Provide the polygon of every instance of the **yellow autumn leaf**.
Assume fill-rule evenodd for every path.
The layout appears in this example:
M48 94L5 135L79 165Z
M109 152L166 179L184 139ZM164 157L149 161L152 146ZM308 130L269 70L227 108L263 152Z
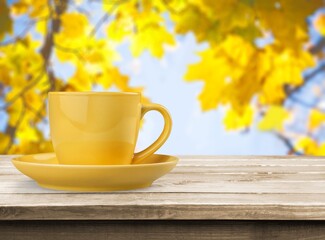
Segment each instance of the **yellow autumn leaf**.
M318 15L315 19L313 23L313 24L315 28L321 35L325 36L325 14L323 13L322 13Z
M306 136L307 137L302 137L299 139L298 140L295 145L295 148L300 151L303 152L308 155L315 155L319 151L318 148L319 148L317 142L311 138Z
M63 13L60 18L62 22L62 29L60 34L62 34L65 38L69 38L73 39L78 38L82 36L86 33L88 22L87 17L80 13Z
M10 12L8 7L6 3L6 0L0 0L0 40L2 40L5 36L6 33L12 33L12 21L10 17Z
M230 70L230 66L227 65L224 58L217 58L214 49L208 49L200 53L201 59L200 63L190 65L187 72L184 77L187 81L199 80L203 80L205 84L201 93L199 96L200 103L203 110L209 110L214 108L220 104L225 97L224 92L225 87L227 83L226 78Z
M229 35L223 42L218 45L207 49L198 54L201 56L201 61L195 64L190 65L187 72L184 77L187 81L200 80L204 82L204 86L199 98L203 110L209 110L214 108L221 104L227 104L229 103L238 110L243 106L249 103L255 92L259 87L259 80L255 79L257 70L253 58L255 61L256 50L251 44L242 39L237 36ZM252 84L246 84L244 87L244 78ZM236 47L238 46L243 46L240 48ZM251 64L255 67L250 67Z
M132 37L131 41L131 45L130 48L133 55L134 56L138 57L143 51L148 50L151 54L151 55L159 58L163 56L164 50L164 46L167 45L175 45L175 41L173 36L164 28L157 25L158 26L149 26L143 29Z
M113 82L115 86L122 91L131 92L140 92L144 89L142 87L138 87L130 86L129 80L130 80L128 76L121 73L118 68L114 67L113 69L112 67L108 73L108 74L110 77L112 84Z
M31 90L26 92L25 93L23 97L25 102L27 102L24 104L29 104L27 105L32 106L32 108L36 110L40 109L43 105L43 100L41 95L36 91Z
M125 16L127 17L121 17L116 19L109 24L107 28L107 35L109 39L120 42L121 41L127 36L129 36L133 31L134 26L133 19L129 16Z
M12 14L17 15L27 14L31 18L39 18L37 19L48 17L50 12L49 9L53 7L49 5L47 0L17 0L12 4L11 9Z
M320 144L319 145L317 151L315 155L318 156L325 156L325 142L324 142Z
M244 28L254 21L256 17L253 9L246 4L240 1L236 0L223 0L219 1L203 0L197 0L192 3L198 6L208 17L211 22L216 22L219 24L218 28L218 32L222 33L228 33L237 28Z
M19 0L12 4L11 9L11 10L14 15L18 15L25 14L28 10L31 5L27 2L29 1L23 0Z
M97 64L101 64L106 66L108 65L112 65L112 62L120 60L120 56L116 51L114 48L114 44L111 42L107 40L100 39L100 40L89 39L84 41L84 48L81 48L81 53L83 57L83 59L90 63Z
M214 32L214 27L213 22L210 21L207 16L203 13L201 9L194 5L188 5L185 9L181 14L171 14L171 18L175 23L175 32L179 34L185 34L189 32L193 32L195 35L198 41L201 42L205 40L210 37L209 34L213 32ZM214 39L219 36L215 34L211 34L211 35L215 35L210 39Z
M250 106L246 106L243 111L239 113L239 112L234 111L234 109L228 109L225 116L223 120L223 122L226 128L226 130L234 130L241 129L249 127L252 122L254 116L254 112L252 107Z
M120 82L124 82L125 80L124 78L128 79L128 77L124 75L121 74L119 70L115 67L108 67L103 69L103 73L96 76L95 77L95 83L99 84L100 85L104 88L107 89L113 85L115 82L115 84L119 84Z
M102 68L98 69L97 73L96 73L92 76L93 80L93 84L96 84L101 86L105 89L107 89L112 86L113 82L112 75L110 75L110 71L111 72L109 67L105 68Z
M197 6L210 18L215 18L220 19L228 15L230 11L232 11L237 4L241 4L236 0L221 0L217 1L211 0L193 0L192 3Z
M28 3L31 7L31 11L29 12L29 16L32 18L44 18L49 16L50 15L50 8L52 8L54 7L52 6L49 7L48 2L48 0L27 0ZM54 9L51 9L52 10Z
M92 80L93 80L89 75L87 71L86 72L84 68L80 63L77 67L75 72L73 76L69 79L68 78L68 83L74 87L77 91L87 91L91 90L92 84Z
M304 83L302 72L307 68L315 66L315 61L310 53L302 49L294 51L291 49L280 47L282 46L274 45L272 46L268 46L261 52L261 56L260 60L261 64L266 64L264 65L269 66L264 69L265 76L264 74L263 79L264 84L259 98L260 102L264 104L279 104L285 99L286 95L284 91L284 85L295 86L299 86Z
M175 23L175 30L177 33L184 34L188 32L193 32L198 42L207 41L211 44L217 44L225 38L226 38L228 34L237 34L253 43L254 43L255 38L261 36L261 32L255 25L257 17L253 8L247 4L240 1L234 0L211 1L203 0L194 0L187 3L185 8L183 6L181 13L175 13L171 12L171 17Z
M320 111L316 109L312 109L310 112L308 124L308 126L310 130L314 130L319 127L322 123L325 123L325 113L321 112Z
M248 26L254 21L255 21L255 11L246 4L238 1L235 1L235 3L230 10L229 10L227 15L220 22L220 31L224 33L229 32L237 28L242 28L242 29Z
M306 17L312 14L315 10L323 5L321 0L308 1L304 0L285 0L279 1L273 0L269 1L261 0L256 0L254 6L258 17L263 28L267 30L271 30L276 40L278 40L284 45L291 48L297 49L297 50L301 48L302 43L308 39L308 33Z
M40 140L40 136L35 127L36 126L33 126L25 124L25 125L19 127L17 131L16 136L19 139L24 139L26 141L31 141L38 142Z
M19 143L12 146L9 152L9 154L29 154L44 153L53 152L53 147L51 141L47 140L37 141L33 141L22 139L21 139Z
M65 41L64 36L60 34L59 36L56 36L55 41L60 43L64 46L63 50L60 46L56 46L55 53L59 60L63 62L71 62L77 65L81 63L86 64L91 64L107 66L111 66L114 61L118 61L120 59L120 55L116 51L114 48L115 45L109 40L89 38L84 36L72 41ZM96 68L96 66L93 67Z
M16 126L16 125L20 120L23 112L22 112L24 108L23 103L21 99L19 99L15 101L15 102L8 106L7 110L8 118L9 116L8 123L11 126ZM13 89L8 93L6 97L6 101L11 100L19 94L21 90L19 89Z
M267 110L261 121L258 124L258 128L261 130L265 131L276 130L280 130L283 128L283 124L285 120L287 120L289 116L289 112L284 108L281 106L275 105L271 105Z
M46 33L47 29L47 23L48 25L47 21L37 21L35 25L35 30L39 33L43 35Z

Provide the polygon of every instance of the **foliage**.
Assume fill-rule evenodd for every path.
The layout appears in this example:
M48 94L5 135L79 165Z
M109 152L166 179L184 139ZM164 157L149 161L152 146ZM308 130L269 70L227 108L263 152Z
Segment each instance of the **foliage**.
M90 91L96 84L106 89L115 87L122 91L143 91L142 87L132 87L128 76L122 74L114 64L120 58L116 47L126 41L129 42L130 51L136 58L146 50L154 57L161 58L164 54L164 46L175 45L178 35L193 33L198 42L207 42L210 46L199 53L200 61L189 66L184 76L186 81L203 81L204 86L198 98L204 111L215 109L221 106L227 109L224 120L225 127L230 130L247 129L257 120L260 130L273 132L288 145L291 153L324 154L325 144L320 142L314 133L320 128L325 119L325 112L313 105L307 111L309 118L306 132L292 134L285 125L298 121L298 114L290 104L296 95L316 73L302 74L306 69L315 67L323 57L324 38L314 45L310 43L308 25L306 19L323 6L322 0L195 0L113 0L84 2L80 0L76 1L42 0L19 0L10 5L4 0L0 0L0 100L4 103L2 109L8 116L8 123L0 135L0 153L25 153L51 151L51 145L41 128L47 123L46 112L46 99L48 91ZM66 80L60 78L54 67L56 61L71 64L74 68L74 74ZM95 23L86 4L101 4L104 13ZM325 36L325 15L319 14L314 23L316 31ZM22 32L12 31L18 19L26 19ZM173 30L168 26L167 21L173 21ZM102 28L106 36L102 37L98 32ZM150 101L144 97L143 101Z

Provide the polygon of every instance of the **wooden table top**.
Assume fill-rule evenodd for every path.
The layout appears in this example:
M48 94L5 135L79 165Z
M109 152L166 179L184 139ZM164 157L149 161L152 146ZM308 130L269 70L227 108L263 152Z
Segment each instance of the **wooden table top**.
M176 168L170 173L158 180L149 188L129 191L98 193L81 193L43 189L32 180L15 169L10 160L12 156L0 156L0 220L105 220L143 220L152 219L195 220L325 220L325 158L283 156L279 157L251 156L181 156L180 161Z

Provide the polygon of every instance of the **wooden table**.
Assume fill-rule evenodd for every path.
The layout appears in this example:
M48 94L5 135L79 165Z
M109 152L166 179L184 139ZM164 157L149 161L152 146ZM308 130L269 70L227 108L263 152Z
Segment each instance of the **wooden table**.
M29 178L21 174L11 165L10 156L1 156L0 161L0 239L22 239L27 240L50 239L96 239L142 239L146 240L167 239L319 239L325 239L325 159L312 157L208 157L182 156L178 165L171 173L156 181L152 187L133 191L102 193L79 193L55 191L40 188Z

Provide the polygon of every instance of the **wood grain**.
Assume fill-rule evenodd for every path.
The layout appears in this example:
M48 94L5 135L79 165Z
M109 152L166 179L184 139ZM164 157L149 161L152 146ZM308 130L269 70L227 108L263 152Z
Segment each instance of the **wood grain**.
M325 158L302 156L217 156L182 156L178 165L173 171L155 182L152 187L131 191L103 193L83 193L51 190L40 188L34 181L23 175L13 167L10 160L13 156L0 156L0 220L127 220L157 220L161 219L172 220L311 220L325 220Z
M238 240L286 240L290 239L301 240L321 240L325 239L325 222L312 222L290 221L286 222L280 221L9 221L7 222L0 222L1 235L1 239L10 240L55 240L59 239L72 240L87 240L91 239L102 240L114 239L115 240L141 240L145 239L156 240L164 240L168 239L183 240L210 240L212 239L225 240L233 239Z

